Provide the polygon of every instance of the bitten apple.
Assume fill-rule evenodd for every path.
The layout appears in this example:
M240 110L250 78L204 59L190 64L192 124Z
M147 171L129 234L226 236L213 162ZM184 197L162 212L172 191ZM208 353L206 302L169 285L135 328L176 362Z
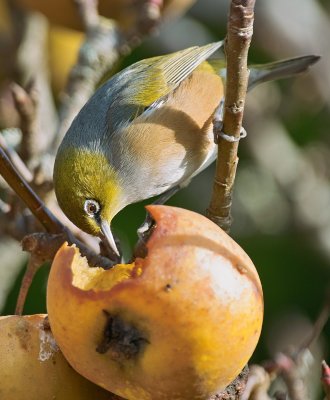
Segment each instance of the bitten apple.
M132 264L120 264L109 270L88 267L86 259L81 257L77 248L63 245L54 259L48 282L47 301L50 323L56 340L68 361L79 373L106 389L130 400L204 400L225 388L239 373L252 355L259 338L263 315L263 298L261 285L254 265L245 252L225 233L217 226L206 218L193 212L173 207L152 205L147 207L156 222L156 226L146 245L146 257L136 259Z

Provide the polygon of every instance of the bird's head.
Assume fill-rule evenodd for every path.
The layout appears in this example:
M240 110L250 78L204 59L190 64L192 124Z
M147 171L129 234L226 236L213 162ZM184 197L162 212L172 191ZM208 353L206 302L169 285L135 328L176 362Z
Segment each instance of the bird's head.
M109 163L105 155L101 153L79 148L70 147L64 149L59 152L56 158L54 170L54 185L58 203L68 218L77 226L84 231L96 236L103 236L111 248L118 254L118 251L110 228L110 224L113 218L124 206L123 201L122 190L118 176Z

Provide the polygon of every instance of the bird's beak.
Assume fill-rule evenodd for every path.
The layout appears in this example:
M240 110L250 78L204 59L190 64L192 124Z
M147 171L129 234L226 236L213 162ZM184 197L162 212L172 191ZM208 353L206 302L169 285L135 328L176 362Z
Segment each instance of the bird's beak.
M118 250L110 228L110 226L108 222L104 220L101 220L100 227L103 234L105 238L107 243L114 252L116 255L120 256L120 254Z

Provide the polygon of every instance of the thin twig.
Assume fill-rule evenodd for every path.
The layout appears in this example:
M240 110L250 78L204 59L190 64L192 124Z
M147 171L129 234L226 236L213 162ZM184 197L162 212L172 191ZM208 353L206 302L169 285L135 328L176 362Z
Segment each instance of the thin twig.
M61 223L48 209L19 173L13 165L3 149L0 146L0 168L1 174L8 184L28 207L35 216L38 219L48 232L53 233L63 233L64 227Z
M138 18L135 26L127 36L129 40L135 42L135 44L142 40L142 37L151 33L158 27L161 16L161 12L163 8L164 4L164 0L140 0L140 4L136 4L139 8Z
M22 29L22 37L17 52L17 57L15 69L18 73L18 81L22 87L27 87L32 80L34 84L33 92L38 94L38 111L31 122L35 127L30 132L29 141L32 143L29 149L29 160L25 160L37 164L41 155L46 152L51 144L56 131L58 118L50 83L48 59L48 33L49 25L47 20L42 14L36 13L25 13L18 9L13 19L16 29ZM36 103L36 96L31 93L33 98ZM21 123L21 128L24 128Z
M26 166L23 161L17 153L17 152L7 145L7 143L1 132L0 133L0 146L6 154L19 173L27 182L31 182L33 179L33 175L30 171Z
M270 387L272 380L272 376L262 367L258 365L253 365L249 367L250 371L248 379L245 390L243 393L241 400L270 400L270 396L268 395L268 391Z
M227 75L226 90L223 123L215 119L214 124L215 136L218 142L218 157L211 201L206 215L226 231L230 231L231 221L231 217L230 213L232 201L232 195L234 182L238 160L237 153L239 140L242 128L242 122L248 79L247 57L253 31L254 8L255 0L232 0L230 8L228 23L228 31L226 41ZM228 136L233 138L233 141L228 140Z
M311 346L320 336L326 324L329 319L330 313L330 293L327 293L323 306L313 326L313 328L309 336L308 335L302 343L301 343L296 352L293 356L295 357L299 357L299 353L311 347Z
M36 273L43 264L48 261L52 261L61 245L66 241L77 244L82 255L87 257L90 267L99 266L107 269L113 266L113 263L107 258L96 254L79 241L68 232L64 232L60 234L51 234L43 232L44 233L35 233L24 237L21 244L23 251L29 252L31 254L21 285L16 305L15 314L20 315L22 314L27 295L32 282Z
M301 345L290 351L277 353L273 360L267 361L264 365L265 370L275 378L277 376L281 376L285 383L288 391L289 398L293 400L305 400L308 396L308 390L305 379L306 369L306 361L310 356L310 351L309 349L313 342L318 339L325 325L329 318L330 309L329 296L328 294L317 319L314 324L312 332L304 340Z
M26 269L20 288L16 304L15 311L15 315L22 315L23 313L24 306L28 292L33 280L36 273L40 268L44 261L37 256L31 253Z
M99 20L100 18L97 9L98 5L98 1L96 0L74 0L76 4L82 20L85 30L88 31L97 27L100 21Z
M68 229L60 234L52 234L45 232L34 233L23 238L22 243L22 249L43 258L43 262L48 261L52 261L60 246L66 241L70 244L74 244L79 247L81 255L87 258L90 267L98 266L107 269L113 266L115 264L111 260L96 253L75 237L72 234Z
M306 383L304 377L299 368L304 362L304 360L309 354L309 349L314 342L318 339L326 324L329 318L330 312L330 302L329 295L328 293L322 308L313 326L312 331L291 355L281 355L289 358L289 362L283 363L289 367L282 367L281 375L285 382L288 388L288 393L291 400L305 400L308 396ZM292 365L290 361L290 360L292 360Z
M304 357L309 350L305 348L299 352L299 357L291 357L290 354L278 353L275 358L275 362L277 365L279 373L285 383L287 388L288 394L291 400L304 400L308 398L308 389L305 380L303 364Z
M20 146L20 155L25 162L29 161L34 156L35 150L38 147L35 142L38 138L37 115L37 94L34 82L32 80L31 82L26 90L14 83L11 85L11 89L13 96L16 108L20 116L20 127L22 134L22 138Z

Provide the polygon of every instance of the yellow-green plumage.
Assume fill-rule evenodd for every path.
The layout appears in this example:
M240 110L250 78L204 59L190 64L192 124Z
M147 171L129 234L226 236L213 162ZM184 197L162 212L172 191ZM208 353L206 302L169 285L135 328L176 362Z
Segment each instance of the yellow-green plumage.
M119 201L121 197L121 189L119 185L118 175L112 168L103 154L92 152L86 149L67 147L58 157L57 166L61 164L61 168L54 168L54 181L59 183L56 191L59 204L66 215L70 216L70 220L86 232L97 235L100 229L94 220L88 217L83 211L83 204L86 199L94 199L100 202L104 197L109 200L105 203L103 212L105 217L110 221L115 214L116 207L119 207ZM75 190L68 190L71 186ZM65 169L65 174L61 173Z

